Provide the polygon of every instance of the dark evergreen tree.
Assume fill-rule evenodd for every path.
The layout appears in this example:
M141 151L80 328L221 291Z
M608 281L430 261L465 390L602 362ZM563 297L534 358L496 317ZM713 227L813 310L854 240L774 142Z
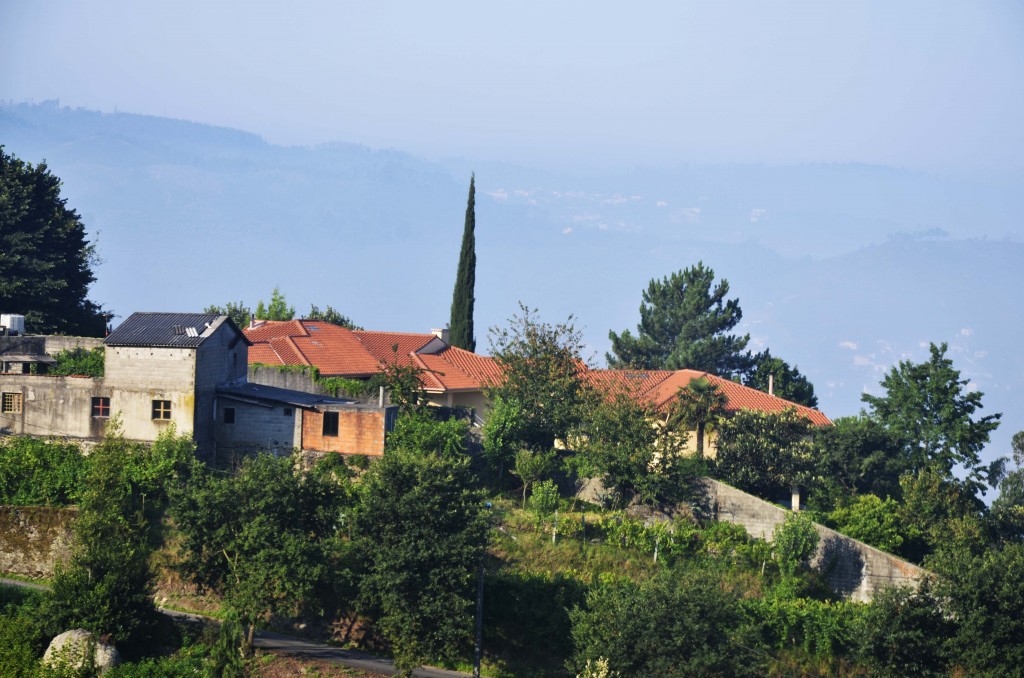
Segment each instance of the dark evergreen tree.
M471 351L475 350L474 328L473 324L476 257L475 250L475 175L472 175L470 183L461 250L453 296L449 328L451 345Z
M91 267L95 261L94 246L86 240L85 227L76 211L68 208L60 193L61 182L42 162L34 166L4 152L0 145L0 310L6 313L18 313L26 315L26 324L32 333L45 334L57 333L92 336L104 336L105 319L99 306L87 299L89 285L95 280Z
M769 374L773 379L773 394L777 396L808 407L817 408L818 400L814 392L814 387L796 366L791 366L785 361L771 354L769 349L764 350L752 356L752 366L743 377L743 384L765 392L769 391Z
M660 369L693 369L707 372L728 378L744 374L751 368L752 358L746 348L750 337L727 334L741 321L742 313L737 299L726 299L729 289L728 281L723 280L714 285L714 271L700 263L659 280L652 280L644 293L640 311L641 319L636 337L628 329L620 335L611 330L612 352L606 355L611 368Z

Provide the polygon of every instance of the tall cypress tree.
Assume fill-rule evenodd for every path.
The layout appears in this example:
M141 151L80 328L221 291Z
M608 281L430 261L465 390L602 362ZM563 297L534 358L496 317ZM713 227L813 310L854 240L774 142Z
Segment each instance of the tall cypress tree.
M449 325L451 345L471 351L475 351L475 344L473 320L476 257L475 250L475 175L471 175L471 180L466 211L464 231L451 308L451 317Z

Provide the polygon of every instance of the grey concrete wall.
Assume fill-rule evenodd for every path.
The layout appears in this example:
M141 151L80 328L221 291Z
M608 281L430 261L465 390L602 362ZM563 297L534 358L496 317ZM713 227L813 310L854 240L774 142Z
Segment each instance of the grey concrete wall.
M105 380L108 386L115 387L121 392L117 400L111 399L111 409L121 413L126 437L139 440L153 440L173 422L179 434L193 434L196 418L196 350L189 348L117 347L107 346L105 352ZM153 420L152 415L152 400L171 400L171 418L167 420ZM212 400L205 416L212 416Z
M215 421L218 414L215 410L217 401L215 390L218 385L241 382L246 379L248 358L246 342L226 323L219 326L196 350L195 381L195 395L193 433L197 446L197 451L200 456L206 457L211 454L216 437Z
M66 561L70 554L69 550L71 537L70 526L78 512L73 508L0 506L0 571L36 578L52 576L55 563Z
M0 375L0 392L17 392L23 395L23 408L20 414L0 414L0 433L42 436L55 435L95 441L103 438L109 420L91 417L92 397L110 397L110 413L121 415L124 437L135 440L151 442L173 422L179 434L192 434L194 399L192 393L145 386L123 385L108 378L99 379L42 375ZM172 418L168 420L152 420L152 403L154 399L171 401Z
M59 336L57 335L45 335L44 351L49 355L53 355L62 351L69 350L80 347L89 350L103 347L103 338Z
M44 375L0 375L0 393L22 393L22 412L18 414L0 414L0 432L7 434L42 436L60 436L96 440L103 438L107 419L91 418L91 398L100 396L111 397L112 408L115 398L111 389L106 386L103 379L68 377L55 377Z
M811 565L823 573L830 586L837 594L854 601L869 602L879 590L889 586L915 586L927 571L909 562L839 533L822 525L814 524L821 538ZM751 536L771 541L776 527L785 520L790 511L720 482L705 478L700 481L705 497L704 510L713 518L742 525Z
M266 450L279 454L285 454L301 446L301 409L281 406L268 407L255 405L220 397L217 402L217 415L215 433L218 454L236 452L248 452L256 450ZM231 424L224 423L224 408L235 408L235 423Z
M313 381L311 376L308 372L288 371L280 370L272 366L249 366L248 371L248 382L290 390L319 395L330 395L323 387Z

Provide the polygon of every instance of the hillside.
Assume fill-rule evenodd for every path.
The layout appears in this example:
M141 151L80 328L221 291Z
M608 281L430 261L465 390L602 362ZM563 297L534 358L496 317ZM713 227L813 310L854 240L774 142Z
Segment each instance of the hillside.
M64 196L83 216L103 259L92 296L124 318L135 310L184 311L239 298L253 304L278 284L299 309L330 304L367 328L422 331L447 321L469 171L477 171L477 324L479 345L486 347L484 328L504 322L520 299L553 320L575 313L599 363L608 347L607 332L635 326L641 290L647 282L702 259L729 281L745 312L744 331L805 372L816 385L823 411L833 417L856 413L861 392L876 386L885 369L901 358L923 359L928 341L949 341L958 367L985 396L986 409L1006 415L987 457L1007 453L1009 435L1024 428L1024 362L1016 347L1024 322L1015 312L1017 291L1024 288L1024 232L1018 219L1024 200L1010 185L861 165L687 165L571 175L535 168L478 164L469 159L426 160L397 151L335 143L312 147L280 147L241 131L149 116L65 109L53 103L0 105L0 144L28 161L46 160L64 183Z

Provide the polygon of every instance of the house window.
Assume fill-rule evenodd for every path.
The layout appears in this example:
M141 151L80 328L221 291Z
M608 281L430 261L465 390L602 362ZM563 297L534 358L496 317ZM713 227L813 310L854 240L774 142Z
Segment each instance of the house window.
M91 416L94 418L108 418L110 415L110 397L93 397L91 400Z
M223 410L223 422L226 424L235 424L235 407L225 407Z
M323 436L329 436L334 437L338 436L339 426L339 412L325 412L323 416Z
M7 414L18 414L22 413L23 407L23 397L21 393L3 393L0 399L0 412Z
M167 400L152 400L152 419L157 420L167 420L171 419L171 401Z

